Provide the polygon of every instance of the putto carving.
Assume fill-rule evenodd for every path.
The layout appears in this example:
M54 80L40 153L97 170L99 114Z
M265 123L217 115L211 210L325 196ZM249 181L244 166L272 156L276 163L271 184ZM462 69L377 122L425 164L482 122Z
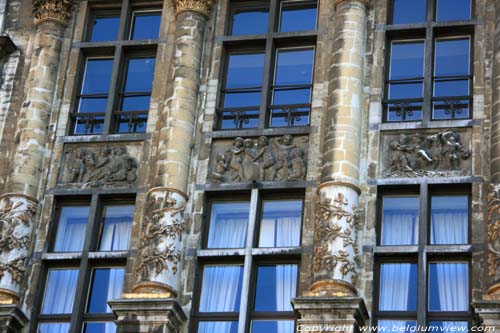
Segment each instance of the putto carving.
M33 0L33 13L35 20L36 25L46 21L50 21L58 23L64 26L68 24L74 5L74 0Z
M74 183L83 184L83 187L96 187L106 185L122 186L136 182L138 164L135 158L131 157L127 150L127 147L121 146L105 146L101 147L83 147L70 149L66 151L62 183Z
M235 182L258 181L292 181L305 179L306 173L307 137L294 137L290 135L284 135L283 137L273 138L262 136L256 139L238 137L230 144L215 143L214 152L210 178L210 181L216 183Z
M166 272L171 272L170 277L175 276L177 272L177 266L181 258L180 247L184 230L184 221L183 214L186 203L186 197L173 189L160 188L152 191L148 195L144 227L141 233L140 240L137 270L137 282L154 281L156 277Z
M491 184L487 197L488 205L488 213L487 217L488 223L488 275L495 278L498 274L500 263L500 187Z
M177 15L184 11L193 11L198 12L205 16L209 16L214 0L172 0Z
M410 134L402 134L397 138L391 140L388 144L387 155L387 164L385 175L387 177L429 177L452 176L460 176L468 174L468 170L462 167L462 162L470 158L470 151L462 142L463 140L458 132L447 130L435 134L425 135L420 133Z
M5 195L0 198L0 281L4 282L3 280L8 272L12 281L20 285L25 269L25 261L28 251L31 232L36 211L36 205L35 201L27 197L15 195Z
M356 270L356 264L352 257L346 249L351 246L355 253L357 250L353 236L353 229L356 219L355 213L356 207L352 206L352 211L346 210L349 206L348 200L342 193L338 193L332 201L325 198L318 200L316 204L315 229L314 237L316 246L314 250L312 271L315 273L326 272L333 276L337 268L343 278L351 272L353 280L355 280ZM336 251L332 250L332 243L338 239L342 240L342 249ZM339 222L344 221L344 228Z

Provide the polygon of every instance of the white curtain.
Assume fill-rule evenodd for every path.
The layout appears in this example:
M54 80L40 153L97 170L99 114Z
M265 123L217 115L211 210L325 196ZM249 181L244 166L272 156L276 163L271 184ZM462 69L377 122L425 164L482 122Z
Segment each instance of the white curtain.
M435 263L430 265L435 267L437 276L439 303L439 308L433 308L430 310L445 311L467 311L469 306L468 297L468 265L465 263Z
M399 263L397 264L382 264L380 274L380 290L379 309L382 311L403 311L408 310L408 303L410 298L415 295L410 295L411 269L413 264L405 263Z
M275 233L276 237L275 246L277 247L296 246L300 246L301 221L301 217L299 216L297 217L287 217L279 218L275 220L276 229Z
M110 269L109 276L109 282L107 294L107 301L121 299L122 292L123 288L125 273L125 269ZM110 313L112 312L111 308L107 304L107 312ZM108 327L105 333L112 333L108 331Z
M378 323L378 327L383 328L385 328L385 332L407 332L406 327L415 327L417 322L413 321L408 321L386 320L379 320ZM379 331L382 332L382 330ZM402 329L405 328L404 330Z
M38 327L38 333L68 333L70 328L70 324L68 323L40 323Z
M432 213L431 244L466 244L468 241L468 211L463 211L451 210L448 212Z
M418 214L412 214L390 213L384 212L382 230L382 236L381 245L415 245L418 241L417 237L418 233Z
M296 296L297 276L297 265L276 265L276 311L293 311L291 304L291 299ZM293 332L294 326L294 321L278 321L277 323L278 333L284 333Z
M67 314L72 312L73 303L75 295L78 276L78 270L66 270L54 269L49 271L42 310L42 314Z
M228 266L205 266L203 273L202 290L199 308L201 312L239 312L239 298L241 286L242 270L242 266ZM228 332L231 326L231 322L218 322L213 324L213 332Z
M110 219L110 222L106 219L103 230L100 246L100 251L121 251L128 250L129 246L132 224L130 220Z
M213 218L210 224L210 229L208 243L208 248L241 248L245 247L245 244L248 221L248 216L244 218L231 218L225 219Z
M222 322L218 321L220 322L200 322L198 326L198 333L215 333L213 332L222 333L236 333L237 331L237 322Z
M88 220L86 219L68 219L60 220L59 223L58 230L54 247L54 252L80 252L83 250L86 228Z

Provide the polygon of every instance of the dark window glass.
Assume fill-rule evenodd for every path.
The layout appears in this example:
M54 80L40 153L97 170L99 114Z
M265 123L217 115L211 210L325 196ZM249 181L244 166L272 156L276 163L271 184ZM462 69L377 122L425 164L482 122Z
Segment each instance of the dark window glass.
M422 23L426 21L426 0L393 0L393 24L403 24L418 23Z
M125 82L121 102L121 111L119 115L119 120L118 133L130 133L145 132L150 101L155 65L155 57L142 57L140 58L129 58L127 64Z
M103 213L103 227L101 237L99 251L113 251L128 250L134 211L134 205L117 205L115 206L105 206Z
M412 197L383 197L383 213L382 222L381 245L415 245L418 241L418 224L419 198L416 196Z
M232 18L232 35L260 34L267 33L268 27L268 22L269 10L266 8L242 8L236 10Z
M92 286L87 312L92 313L111 313L111 309L107 303L108 301L121 298L121 296L125 274L125 269L119 268L100 268L93 271Z
M216 321L212 322L200 322L198 326L198 333L212 333L216 332L221 333L237 333L238 331L238 322L224 321L225 322L217 321L219 322Z
M161 21L161 12L134 12L133 17L133 21L131 35L131 40L157 39L159 34L160 27Z
M223 203L213 203L212 207L209 233L207 247L210 248L244 248L246 241L247 229L249 216L250 204L247 202L227 202Z
M48 273L43 302L41 313L44 314L69 314L72 312L79 272L77 269L50 269Z
M294 320L253 320L251 326L251 333L275 333L294 332Z
M378 322L379 332L409 332L407 333L415 332L416 325L416 321L400 320L379 320Z
M317 6L315 3L311 4L306 4L295 1L282 1L281 5L280 32L291 32L295 31L316 30L316 24Z
M464 321L432 321L429 323L429 327L433 330L429 330L429 331L438 332L468 332L468 322Z
M116 331L116 325L112 322L89 322L84 324L84 328L83 333L115 333Z
M202 288L201 293L199 311L202 312L235 312L239 311L240 305L241 291L243 271L243 267L238 265L226 265L222 266L205 266L203 272Z
M255 311L293 311L290 301L296 294L297 279L298 269L297 265L291 264L285 264L281 265L263 266L258 267L256 288L255 307L254 306Z
M429 311L446 311L450 312L461 311L469 311L469 302L468 263L431 263L429 269Z
M417 265L409 263L388 263L380 265L380 281L379 304L379 311L415 311L417 302Z
M420 120L422 116L423 86L424 58L425 44L421 41L412 41L410 42L405 41L401 42L393 42L391 46L390 71L388 88L387 121L405 121Z
M431 244L468 244L468 222L469 218L468 205L468 196L432 196L431 221Z
M86 63L82 86L79 98L78 113L82 114L77 116L77 120L73 134L97 134L103 132L104 115L106 108L113 64L113 59L105 58L100 59L88 59Z
M93 42L106 41L115 41L118 37L119 26L120 20L119 15L114 16L98 16L93 19L89 41Z
M40 333L55 333L53 332L62 333L69 333L70 325L69 323L43 323L39 324L37 332Z
M297 126L308 125L311 99L312 77L314 57L314 49L293 49L289 50L278 50L276 60L276 70L273 88L273 97L271 111L271 127Z
M437 16L436 14L437 21L465 20L469 20L471 17L471 0L437 0Z
M445 39L437 40L435 44L434 92L433 93L433 119L448 119L469 118L470 98L470 38L460 38L458 39Z
M259 247L277 247L300 246L301 225L302 211L302 200L280 200L278 201L264 201L263 206L263 214L260 226Z
M57 225L57 232L53 250L55 252L79 252L83 250L85 236L89 215L90 208L87 206L65 206L60 209L59 219Z
M254 53L250 54L232 54L229 56L225 90L223 103L224 109L220 116L220 129L249 128L254 128L258 127L258 120L260 105L263 76L264 60L265 57L263 53Z

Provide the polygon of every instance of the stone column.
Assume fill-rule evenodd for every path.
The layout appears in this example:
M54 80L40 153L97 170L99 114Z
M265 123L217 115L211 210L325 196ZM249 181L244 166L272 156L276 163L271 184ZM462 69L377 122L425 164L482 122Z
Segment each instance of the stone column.
M491 161L490 165L491 179L490 190L488 196L488 214L487 218L488 224L488 248L487 253L488 273L490 280L489 287L485 294L485 299L495 299L500 301L500 216L500 114L500 2L496 1L494 5L496 14L495 22L494 45L494 54L492 88L491 132Z
M160 135L155 168L156 168L155 187L148 192L147 199L148 205L139 249L137 271L137 283L132 291L133 294L145 295L158 294L164 297L175 297L177 293L177 267L181 254L181 244L184 227L184 210L188 197L185 193L187 189L200 79L200 72L204 33L206 21L211 9L213 0L173 0L177 16L175 36L175 55L173 60L172 95L166 102L161 117Z
M314 282L310 292L339 296L357 295L353 285L356 278L356 231L355 224L359 193L359 173L363 91L363 66L366 23L368 0L336 0L334 52L330 70L329 101L325 120L323 162L322 166L321 183L318 188L319 200L317 204L315 227L315 245L313 261Z
M332 330L339 331L356 331L356 327L364 326L368 316L363 300L356 295L355 282L357 270L356 226L359 191L359 175L363 90L363 67L366 23L369 0L335 0L335 34L333 38L334 51L330 68L329 97L323 133L323 158L321 182L318 188L318 199L316 207L313 263L312 267L313 281L309 291L302 297L296 298L293 302L295 310L299 313L298 325L313 325L312 332L324 331L326 326L335 326Z
M22 105L18 119L16 137L17 147L10 165L11 171L7 180L5 195L0 195L0 222L1 226L0 245L0 303L18 303L20 283L23 279L33 226L38 204L40 180L44 163L49 122L56 85L64 32L69 19L73 1L63 0L33 0L33 11L36 29L33 47L33 52L28 77L26 81L26 98Z

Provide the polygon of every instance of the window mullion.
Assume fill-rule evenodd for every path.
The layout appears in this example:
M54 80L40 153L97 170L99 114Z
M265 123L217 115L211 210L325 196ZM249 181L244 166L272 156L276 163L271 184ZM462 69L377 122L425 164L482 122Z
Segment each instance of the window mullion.
M425 66L424 73L424 96L423 111L422 122L424 127L428 126L428 122L432 119L432 108L433 82L433 48L434 50L433 41L433 30L429 23L426 30L425 49L425 58L424 62Z
M268 105L270 104L271 94L272 81L274 80L274 75L273 46L273 40L269 34L266 43L265 55L264 70L264 74L262 88L260 106L259 119L259 123L258 128L262 129L267 127L268 119Z
M428 188L427 184L420 184L419 229L419 233L418 242L419 246L418 261L418 277L417 281L418 285L417 308L417 325L425 326L427 318L427 266L426 249L428 229L427 227L429 214L428 213Z
M113 113L115 110L115 106L118 101L117 90L117 86L121 70L122 62L122 56L123 50L121 45L118 45L115 50L114 56L114 60L112 72L109 92L107 104L106 108L106 112L104 124L104 133L107 134L111 133L115 130L112 127L114 122L113 121Z
M248 309L250 294L250 283L253 263L252 252L257 215L259 199L259 193L258 189L252 189L251 196L249 218L249 223L247 231L247 236L245 249L245 253L243 277L240 305L240 309L238 327L238 333L245 333L248 317L249 319L248 313L251 311Z

